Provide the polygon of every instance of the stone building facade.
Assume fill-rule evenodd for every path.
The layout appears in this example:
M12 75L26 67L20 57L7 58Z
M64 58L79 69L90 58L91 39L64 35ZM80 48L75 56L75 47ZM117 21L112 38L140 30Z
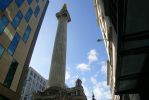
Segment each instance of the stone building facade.
M53 87L49 88L43 92L39 92L35 94L34 93L34 97L33 100L87 100L87 98L84 92L83 85L82 87L82 82L79 78L78 80L77 78L75 87L69 88L67 87L63 88L57 87Z
M111 99L116 100L146 100L147 96L147 92L149 88L149 83L148 78L149 80L149 74L148 72L149 70L147 66L149 65L149 44L148 40L149 34L149 26L148 19L149 13L147 13L149 8L148 4L149 2L148 0L141 0L143 1L137 0L94 0L94 5L96 12L96 16L97 22L100 27L107 51L108 56L107 67L107 84L110 85L113 98Z
M31 57L36 41L42 22L49 2L48 0L1 0L0 3L0 100L19 100L20 98L23 82L25 78L26 74L30 61Z

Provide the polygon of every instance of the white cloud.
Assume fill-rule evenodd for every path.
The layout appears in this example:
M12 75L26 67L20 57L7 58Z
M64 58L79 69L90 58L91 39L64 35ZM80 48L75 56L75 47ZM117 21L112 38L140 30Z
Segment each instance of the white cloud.
M90 100L91 98L91 90L84 84L82 84L84 91L85 94L87 98L87 100Z
M90 70L90 68L88 64L82 63L77 65L77 69L81 69L79 70L84 71Z
M97 72L96 70L94 77L98 77L101 72L100 71L99 69Z
M79 75L76 75L75 78L78 79L79 77Z
M101 72L106 75L107 73L107 62L106 61L102 61L101 64Z
M93 87L93 91L95 95L96 100L111 100L111 95L109 89L108 85L107 87L107 82L105 81L101 81L97 82L97 79L95 77L91 77L90 79L92 83L94 86Z
M70 79L70 74L67 70L66 73L66 78L65 79L66 81Z
M84 83L86 82L86 78L84 76L82 79L83 84Z
M91 63L98 60L97 53L95 49L94 49L90 50L90 52L88 53L88 57L89 63Z
M90 79L93 85L93 87L89 87L84 84L84 81L82 85L84 89L85 95L87 96L87 100L92 100L92 90L95 96L95 99L98 100L111 100L111 94L109 90L109 86L108 88L107 83L106 81L96 81L98 80L94 77L91 77Z
M90 78L91 81L94 85L97 84L97 80L93 77Z
M94 90L93 91L97 100L111 100L111 94L109 90L109 88L106 83L106 81L100 81L102 82L98 82L94 87Z
M97 53L95 49L91 49L88 53L88 58L87 56L88 60L88 61L87 65L86 63L81 63L76 66L76 68L81 70L82 71L86 71L91 69L91 64L96 61L98 60Z

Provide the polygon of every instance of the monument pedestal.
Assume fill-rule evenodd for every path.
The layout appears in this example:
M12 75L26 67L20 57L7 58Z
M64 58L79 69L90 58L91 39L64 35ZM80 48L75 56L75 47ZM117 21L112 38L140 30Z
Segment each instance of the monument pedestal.
M43 92L39 92L33 95L33 100L68 100L67 95L67 90L59 87L51 87L47 89Z

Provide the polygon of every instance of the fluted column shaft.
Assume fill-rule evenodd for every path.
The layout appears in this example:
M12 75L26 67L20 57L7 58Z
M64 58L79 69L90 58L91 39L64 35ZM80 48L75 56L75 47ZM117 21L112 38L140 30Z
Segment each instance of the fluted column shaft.
M58 21L58 25L56 35L54 46L53 52L51 65L49 77L49 87L62 87L62 89L65 85L65 77L66 61L66 56L67 40L67 24L70 20L70 18L69 14L67 10L63 8L63 10L62 10L56 14Z

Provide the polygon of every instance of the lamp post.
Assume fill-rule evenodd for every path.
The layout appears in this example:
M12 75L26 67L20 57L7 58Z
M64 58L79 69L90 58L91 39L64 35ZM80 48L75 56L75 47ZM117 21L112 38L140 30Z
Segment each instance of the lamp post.
M99 38L98 37L97 42L105 41L103 40L107 41L111 41L108 39L104 39Z

